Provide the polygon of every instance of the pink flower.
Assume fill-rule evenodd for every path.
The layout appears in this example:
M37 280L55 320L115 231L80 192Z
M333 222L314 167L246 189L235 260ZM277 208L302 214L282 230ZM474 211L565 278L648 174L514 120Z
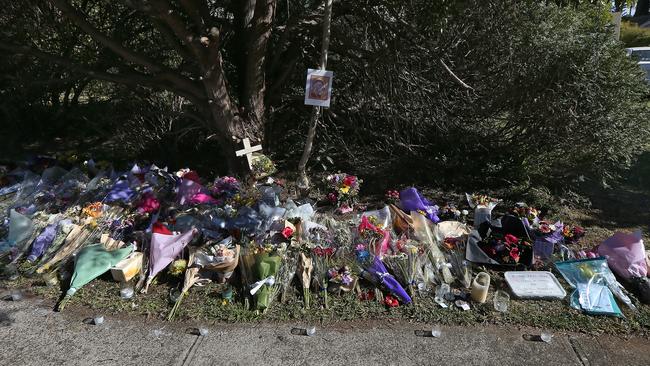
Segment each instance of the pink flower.
M345 204L344 204L338 209L341 214L345 214L353 211L353 210L349 205Z
M515 247L510 250L510 256L514 261L518 263L519 259L520 259L519 250L519 249Z
M507 234L504 238L507 244L509 245L513 245L518 243L519 242L519 238L511 234Z
M289 239L293 234L294 233L294 229L290 227L285 227L282 231L281 233L282 235L285 239Z
M365 245L361 244L358 244L355 248L356 251L361 251L365 250Z
M539 226L539 231L544 234L549 233L552 231L550 224L546 222L542 221Z
M155 197L152 193L146 193L143 197L138 206L138 212L143 213L149 213L157 211L160 207L160 203Z

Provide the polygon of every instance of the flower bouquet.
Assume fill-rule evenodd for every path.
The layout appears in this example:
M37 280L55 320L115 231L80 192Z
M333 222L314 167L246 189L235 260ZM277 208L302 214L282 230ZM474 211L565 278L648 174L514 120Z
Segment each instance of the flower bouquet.
M385 193L386 203L390 205L394 205L398 203L400 198L400 194L399 191L395 190L389 190Z
M497 205L502 200L495 199L488 196L487 195L473 194L472 195L466 194L466 197L469 205L474 211L474 227L477 228L484 222L491 222L491 217L492 211Z
M381 259L382 254L387 251L390 238L390 234L374 225L364 216L358 230L358 235L355 247L355 256L360 268L360 276L374 284L383 286L405 303L410 303L411 299L404 289L393 275L389 273Z
M332 258L335 252L334 248L318 246L312 249L311 257L313 262L313 272L312 279L323 295L325 309L329 308L327 292L328 284L329 280L328 275L332 262Z
M389 273L381 259L377 256L370 256L374 258L366 262L360 270L360 276L369 281L377 285L381 285L385 288L392 294L398 298L404 303L407 304L412 302L411 298L393 275Z
M547 221L540 221L533 226L533 230L534 246L533 244L534 255L537 260L544 261L548 260L552 255L556 244L560 243L563 239L563 225L560 221L553 224Z
M585 229L580 226L576 226L570 225L565 224L563 228L563 236L565 244L576 244L585 234Z
M478 244L482 251L498 264L507 265L516 265L521 264L530 265L533 257L533 247L531 242L526 239L517 237L511 234L505 234L494 232L487 238Z
M170 311L167 320L170 321L176 316L180 307L182 300L186 297L188 293L190 288L200 279L199 274L200 268L196 264L196 250L194 247L190 252L189 258L187 262L189 264L184 272L184 277L183 286L181 290L180 294L176 299L174 305Z
M239 262L240 245L236 245L234 246L223 243L218 243L218 244L206 247L196 251L194 255L194 265L205 270L216 273L219 283L224 283L230 279Z
M251 171L254 178L258 180L262 179L274 174L277 170L275 165L271 159L267 156L263 154L259 153L254 153L252 167Z
M361 185L363 181L356 176L343 173L338 173L326 177L324 181L329 192L327 196L327 200L336 206L341 213L346 213L353 210Z
M413 237L421 242L425 245L427 255L431 264L435 270L435 274L437 277L439 273L442 277L441 280L450 285L455 280L447 264L445 256L441 249L440 244L433 233L431 221L424 216L417 212L412 211L410 216L413 220Z
M459 221L464 218L468 213L466 210L460 211L454 204L448 203L439 209L438 215L441 221Z
M519 218L524 222L524 224L527 228L531 228L539 223L539 218L540 212L536 208L528 206L523 203L519 203L510 210L510 214Z
M300 278L303 288L303 293L304 305L307 310L310 307L311 293L310 289L312 277L313 267L313 261L311 257L306 255L306 253L302 252L300 254L300 261L299 266Z
M471 269L464 256L465 253L467 237L471 232L469 228L466 224L456 221L445 221L438 224L434 229L434 234L441 247L444 248L445 255L451 266L452 271L455 277L458 278L465 288L471 287Z
M418 273L421 269L419 266L420 261L418 257L426 251L423 247L418 247L414 241L409 241L405 245L398 247L399 253L394 255L388 255L383 258L387 266L399 281L402 284L406 285L411 298L415 295L415 287L417 283Z
M241 183L237 179L233 177L226 176L224 177L220 177L215 180L211 189L212 195L222 201L219 203L225 203L229 200L233 199L242 190Z
M276 277L275 285L272 286L270 297L274 299L279 296L282 303L286 302L286 296L292 281L297 271L298 264L298 260L294 252L287 251L281 254L282 260L282 265L279 270Z
M337 291L349 292L353 290L356 286L357 282L357 278L353 274L351 270L348 266L343 266L339 267L337 266L329 269L327 274L329 283L332 284L327 288L331 291Z
M264 311L269 308L273 299L272 295L275 292L271 290L276 283L276 276L277 276L282 264L282 259L280 255L266 251L263 251L255 255L255 261L254 270L257 280L251 287L250 292L255 298L256 309Z

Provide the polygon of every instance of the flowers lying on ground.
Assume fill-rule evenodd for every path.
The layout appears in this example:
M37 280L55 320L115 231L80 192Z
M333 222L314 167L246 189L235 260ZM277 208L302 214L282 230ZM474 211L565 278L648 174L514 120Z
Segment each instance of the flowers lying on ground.
M213 185L212 190L212 194L216 197L232 198L241 191L241 184L237 179L233 177L225 176L216 179Z
M329 192L327 196L328 201L340 208L352 209L356 201L362 180L355 176L342 173L326 176L325 181Z
M511 214L512 214L520 218L525 218L529 220L532 224L539 216L539 210L533 207L530 207L526 205L517 205L511 209Z
M511 234L501 235L503 234L495 233L479 243L479 247L492 259L502 264L512 264L525 263L529 261L532 255L532 243L525 239L519 238Z
M252 167L252 172L256 179L260 179L268 176L274 174L277 170L275 165L271 159L267 156L263 154L254 154L254 157Z
M396 204L398 200L399 202L400 195L399 191L395 190L388 190L385 195L386 199L389 204Z
M386 295L384 298L384 304L388 307L397 307L399 306L399 302L398 299L390 295Z
M585 234L585 229L579 226L565 225L563 229L563 235L565 243L575 243L579 241Z

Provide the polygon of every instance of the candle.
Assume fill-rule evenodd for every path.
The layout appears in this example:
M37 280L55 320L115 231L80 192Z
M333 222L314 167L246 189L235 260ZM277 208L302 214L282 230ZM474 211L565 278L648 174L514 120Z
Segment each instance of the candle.
M486 303L490 282L490 275L484 272L480 272L475 278L472 284L471 293L471 297L473 301L480 303Z

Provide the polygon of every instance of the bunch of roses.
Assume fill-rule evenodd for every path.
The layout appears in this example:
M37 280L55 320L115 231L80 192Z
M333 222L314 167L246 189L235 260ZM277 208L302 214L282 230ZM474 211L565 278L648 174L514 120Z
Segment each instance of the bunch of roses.
M500 263L505 264L518 264L523 257L530 257L532 250L532 245L529 241L517 237L511 234L508 234L502 237L495 234L486 240L482 241L479 245L484 252L490 257Z

